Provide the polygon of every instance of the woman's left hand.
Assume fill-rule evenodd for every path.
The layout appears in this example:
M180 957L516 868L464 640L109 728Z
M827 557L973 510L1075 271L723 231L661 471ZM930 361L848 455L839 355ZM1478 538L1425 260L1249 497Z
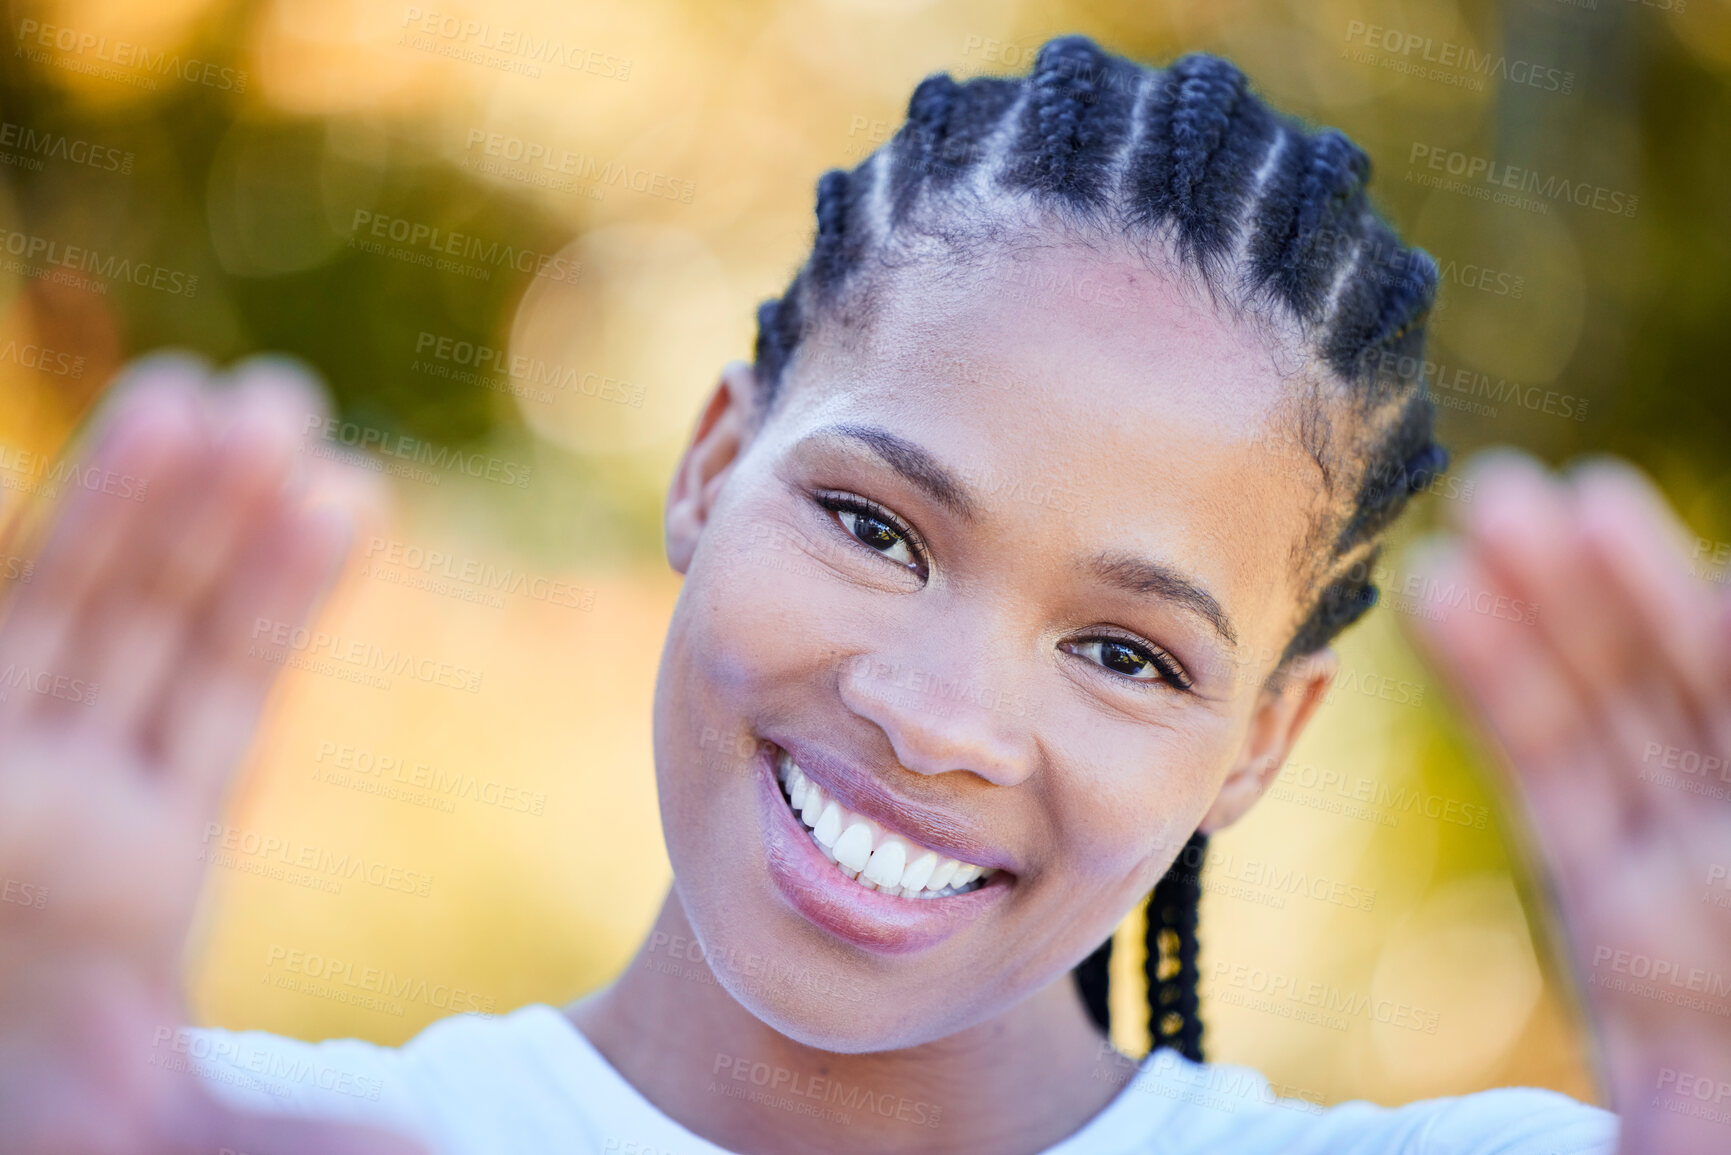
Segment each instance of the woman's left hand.
M1683 527L1650 481L1626 464L1600 460L1558 476L1526 456L1497 451L1470 466L1473 498L1455 514L1458 533L1418 551L1406 589L1419 595L1409 609L1418 641L1502 749L1550 875L1582 989L1592 1013L1625 1153L1731 1152L1731 592L1701 562L1713 553Z

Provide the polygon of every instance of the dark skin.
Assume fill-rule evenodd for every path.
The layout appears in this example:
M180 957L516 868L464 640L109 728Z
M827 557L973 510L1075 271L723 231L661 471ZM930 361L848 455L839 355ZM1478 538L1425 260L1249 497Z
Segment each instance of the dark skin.
M1071 300L1009 302L955 283L909 281L858 332L819 331L801 351L776 412L763 421L747 366L726 369L669 489L668 558L686 577L656 692L656 766L675 884L641 956L616 984L571 1008L571 1019L645 1096L690 1129L736 1151L1038 1151L1087 1122L1116 1091L1066 974L1149 889L1192 829L1222 830L1260 798L1333 676L1327 656L1269 680L1309 589L1295 547L1325 507L1297 445L1277 463L1292 394L1260 343L1136 266L1058 250L1041 258L1124 279L1128 310ZM57 900L41 910L0 909L0 1145L9 1151L188 1151L220 1141L253 1151L398 1150L372 1135L242 1119L215 1106L191 1080L113 1056L148 1055L153 1025L183 1021L178 962L199 882L195 851L278 668L245 660L246 621L306 619L341 556L345 499L313 516L292 448L308 388L282 370L243 372L238 390L183 362L138 372L93 438L94 464L153 478L149 500L124 503L75 492L0 627L0 658L102 681L93 707L25 693L0 704L0 874L42 880ZM1419 638L1508 756L1584 974L1605 946L1706 966L1731 955L1731 924L1697 892L1727 840L1723 806L1639 780L1647 746L1731 750L1731 677L1725 597L1688 577L1674 518L1643 481L1616 467L1553 477L1527 461L1487 463L1463 524L1425 571L1543 606L1537 627L1454 610ZM1012 878L934 941L896 954L859 946L802 917L765 875L766 813L749 764L764 738L823 744L906 805L945 815ZM1660 1071L1731 1072L1726 1019L1595 986L1588 993L1628 1151L1715 1150L1716 1125L1648 1107ZM861 1115L847 1127L708 1090L720 1059L761 1062L942 1109L938 1127ZM888 431L964 485L970 517L856 437L817 434L838 424ZM675 940L701 939L708 976L704 982L654 969ZM875 525L816 501L817 491L870 499ZM737 962L755 957L823 982L765 981ZM1134 594L1099 557L1149 562ZM1058 479L1073 501L1027 499L1039 479ZM933 684L985 690L944 698Z

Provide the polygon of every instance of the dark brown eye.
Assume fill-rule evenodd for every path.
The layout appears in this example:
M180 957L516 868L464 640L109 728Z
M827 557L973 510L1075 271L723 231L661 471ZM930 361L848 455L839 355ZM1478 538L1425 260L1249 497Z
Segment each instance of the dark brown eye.
M1144 672L1154 672L1152 663L1128 645L1118 642L1101 642L1099 662L1105 667L1123 675L1133 677L1143 676Z
M841 515L844 526L864 543L881 552L888 552L903 541L902 537L888 524L873 516L844 511Z
M1110 637L1097 637L1063 643L1061 649L1091 661L1112 673L1134 681L1154 683L1165 683L1178 690L1188 690L1194 684L1171 656L1157 648L1151 649L1128 641Z
M842 495L818 495L818 502L829 510L846 532L867 547L903 567L916 572L923 572L924 562L921 547L916 544L914 532L897 521L893 515L858 499Z
M1125 677L1140 680L1159 680L1161 673L1148 655L1128 643L1107 638L1096 638L1073 643L1066 647L1071 652L1088 659L1110 671Z

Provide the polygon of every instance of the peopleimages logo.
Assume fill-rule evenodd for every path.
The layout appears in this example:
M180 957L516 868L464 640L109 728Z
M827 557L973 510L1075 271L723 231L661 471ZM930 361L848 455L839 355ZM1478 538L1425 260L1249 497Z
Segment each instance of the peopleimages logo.
M81 378L85 367L85 356L55 350L32 343L20 344L13 340L8 340L0 349L0 364L11 363L51 375Z
M1440 1022L1440 1013L1400 1001L1384 998L1372 999L1369 995L1316 981L1312 981L1250 965L1216 961L1213 967L1209 992L1219 997L1223 986L1266 997L1277 1006L1279 1000L1317 1009L1325 1014L1345 1018L1363 1018L1376 1023L1434 1035Z
M121 41L109 42L107 36L24 18L18 25L14 34L20 46L16 53L44 63L44 48L81 58L88 52L97 62L163 77L172 76L185 82L239 93L246 91L248 77L246 71L192 58L183 59L179 53ZM75 69L106 75L114 70L87 66ZM120 75L111 79L126 79Z
M284 664L291 655L299 655L302 663L314 658L325 658L332 662L346 663L356 671L405 676L424 683L475 693L480 691L484 672L393 647L386 648L375 643L261 617L255 620L251 635L254 646L249 647L249 655Z
M96 144L48 130L39 130L26 125L6 121L0 123L0 148L20 150L17 154L0 153L0 163L14 164L32 171L42 171L44 160L61 160L73 164L126 175L132 172L135 157L133 152Z
M261 835L257 832L219 822L206 823L199 860L223 866L235 866L237 856L310 872L307 877L317 881L336 884L319 887L333 893L340 893L340 881L353 880L381 889L422 897L429 896L433 878L430 874L348 852L339 854L328 848L301 843L291 838ZM253 869L248 873L270 873Z
M547 172L602 186L618 186L646 196L691 204L695 193L695 182L642 167L633 168L614 160L602 161L592 155L475 127L468 132L462 166L497 175L508 175L508 170L483 158L490 157L531 168L538 166ZM472 156L477 149L484 155L481 159Z
M382 576L381 565L387 565L413 573L455 582L488 592L522 596L553 605L587 611L593 609L596 590L478 559L461 557L448 552L373 536L365 552L364 564L369 576Z
M508 28L447 13L412 6L405 9L403 43L419 50L539 78L539 65L545 64L623 82L629 80L633 61L523 29Z
M1472 47L1411 32L1353 20L1347 26L1345 41L1349 44L1357 42L1370 49L1395 56L1400 60L1383 62L1388 66L1399 65L1395 71L1409 71L1428 79L1440 80L1481 91L1485 80L1493 78L1565 95L1573 92L1575 73L1499 54L1481 53ZM1422 65L1439 66L1435 68L1416 67Z
M415 345L415 354L474 369L478 375L501 374L532 389L543 386L636 408L642 408L645 395L644 387L592 371L581 370L473 342L421 331ZM417 361L415 367L430 370Z
M4 261L6 269L34 277L51 277L56 274L85 273L108 281L129 283L173 295L195 297L199 282L198 275L109 253L105 255L90 247L66 243L58 239L0 228L0 250L17 261ZM74 277L80 287L106 294L106 286Z
M1409 182L1490 200L1540 212L1549 211L1548 201L1561 201L1611 214L1634 217L1640 198L1622 191L1556 175L1544 175L1537 170L1416 141L1409 150L1409 167L1404 179ZM1528 195L1544 199L1535 201L1527 200Z
M1587 420L1588 399L1503 378L1493 378L1488 374L1462 366L1413 357L1384 350L1374 359L1378 370L1411 381L1425 381L1436 404L1495 417L1499 411L1495 406L1480 404L1478 399L1578 421Z
M100 688L99 684L13 662L0 671L0 702L8 701L13 690L23 690L89 707L94 706Z
M358 967L353 961L273 944L267 949L266 968L272 970L280 964L284 973L367 993L377 994L389 999L422 1004L453 1013L493 1013L497 1003L493 996L445 983L430 983L423 978L397 974L394 970L372 966Z
M519 488L527 488L532 465L493 457L478 451L472 454L402 434L396 434L332 417L309 416L305 419L303 433L310 436L315 434L324 441L362 450L370 449L382 455L417 464L441 468Z
M940 1105L858 1085L850 1085L834 1078L793 1069L743 1056L717 1053L712 1068L711 1091L725 1086L724 1079L747 1083L765 1090L772 1096L786 1095L790 1102L783 1104L771 1099L765 1101L791 1109L807 1106L800 1100L823 1104L847 1111L858 1111L933 1129L940 1125L942 1113Z
M57 459L45 454L0 444L0 488L43 497L51 500L69 486L75 486L126 500L143 501L148 491L148 480L68 459Z
M558 281L576 282L582 265L559 254L548 254L497 242L489 242L482 237L442 229L434 225L357 209L353 216L351 243L364 242L368 236L415 248L425 247L427 254L419 263L431 266L433 257L458 258L496 267L506 267Z

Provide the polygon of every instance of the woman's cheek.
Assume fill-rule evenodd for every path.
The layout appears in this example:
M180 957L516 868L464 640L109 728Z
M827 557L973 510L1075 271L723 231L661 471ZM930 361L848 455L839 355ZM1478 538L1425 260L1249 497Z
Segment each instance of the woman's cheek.
M1103 726L1096 720L1091 730L1097 738L1071 762L1088 767L1090 772L1076 775L1075 801L1064 809L1068 817L1063 826L1083 851L1077 858L1095 867L1102 878L1122 878L1150 871L1157 877L1160 867L1181 849L1213 801L1211 767L1225 759L1225 744L1212 732L1192 732L1129 722ZM1079 725L1070 732L1084 732Z
M790 674L804 672L835 649L825 643L824 624L840 600L836 573L811 555L805 537L781 522L748 519L694 567L687 581L700 584L699 597L688 622L694 641L692 657L700 663L715 695L744 706L752 694Z

